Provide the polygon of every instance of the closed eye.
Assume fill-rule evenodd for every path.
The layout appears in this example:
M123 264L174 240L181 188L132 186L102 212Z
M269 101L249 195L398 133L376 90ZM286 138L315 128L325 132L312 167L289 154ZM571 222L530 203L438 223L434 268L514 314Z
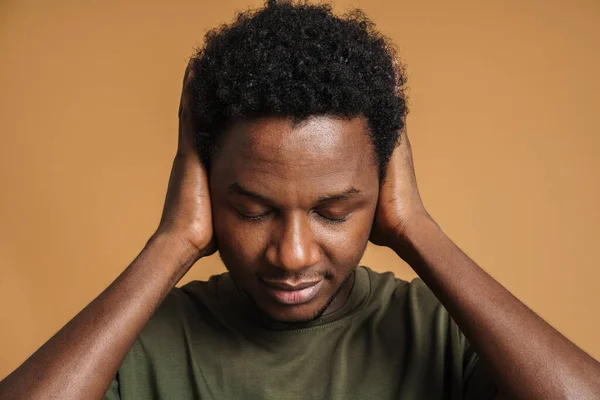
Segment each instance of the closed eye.
M238 210L237 212L238 216L244 220L251 221L258 221L263 220L271 216L274 213L271 210L263 213L262 214L250 215L243 213ZM342 223L347 221L348 217L347 215L342 217L336 218L324 215L320 213L315 212L315 214L318 218L323 220L329 223Z
M342 223L347 221L348 217L348 215L342 216L344 217L340 217L334 218L336 217L327 216L321 213L315 212L318 218L325 220L326 222L333 223Z
M251 221L259 221L265 219L271 215L273 211L270 210L260 214L254 214L250 215L243 213L238 210L237 211L238 216L244 220Z

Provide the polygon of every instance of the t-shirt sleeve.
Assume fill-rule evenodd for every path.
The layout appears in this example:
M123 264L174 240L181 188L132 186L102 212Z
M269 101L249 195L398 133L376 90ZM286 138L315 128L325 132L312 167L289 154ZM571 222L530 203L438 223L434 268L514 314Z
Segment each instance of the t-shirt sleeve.
M118 379L116 378L114 379L113 379L104 397L104 400L120 400Z
M468 342L466 342L464 357L464 377L463 382L464 400L491 400L495 399L498 393L496 385L492 380L485 366Z
M415 279L408 285L406 294L408 313L408 319L412 337L411 346L414 353L419 355L421 365L427 366L420 371L423 378L428 377L429 381L433 380L444 393L436 398L445 398L453 400L494 400L497 393L497 388L485 366L464 334L445 308L421 279Z

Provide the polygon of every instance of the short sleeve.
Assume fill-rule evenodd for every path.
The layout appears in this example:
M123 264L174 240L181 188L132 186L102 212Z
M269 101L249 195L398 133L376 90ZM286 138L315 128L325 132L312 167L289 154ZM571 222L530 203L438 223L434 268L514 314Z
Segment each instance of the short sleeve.
M418 398L434 398L454 400L494 400L497 393L497 388L484 364L458 325L446 309L421 279L415 279L410 284L406 295L408 303L408 321L411 331L411 349L418 359L421 369L416 379L422 380L432 387L422 389L431 395L426 397L422 395Z
M490 377L487 369L479 357L473 350L471 346L467 345L465 349L464 362L464 370L463 391L465 400L490 400L495 399L498 393L497 388L495 384Z
M111 383L104 397L104 400L120 400L119 389L119 383L117 378L115 378Z

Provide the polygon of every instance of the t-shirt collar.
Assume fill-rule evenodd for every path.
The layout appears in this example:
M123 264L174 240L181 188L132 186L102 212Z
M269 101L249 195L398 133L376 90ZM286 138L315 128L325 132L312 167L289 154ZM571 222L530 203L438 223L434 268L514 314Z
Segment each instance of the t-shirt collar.
M229 273L223 274L218 282L217 289L217 293L219 301L225 313L232 316L239 323L246 327L273 331L292 330L301 330L310 329L342 320L354 313L364 305L369 296L370 288L369 275L365 267L360 266L355 269L355 276L353 286L346 302L342 307L331 313L322 316L312 321L305 323L291 325L271 320L259 311L253 303L244 296L234 283Z

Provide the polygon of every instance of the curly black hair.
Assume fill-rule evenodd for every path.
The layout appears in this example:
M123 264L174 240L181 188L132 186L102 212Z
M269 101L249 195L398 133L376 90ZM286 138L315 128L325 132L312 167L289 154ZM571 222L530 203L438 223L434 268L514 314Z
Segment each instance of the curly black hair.
M194 73L192 101L196 126L200 127L195 139L203 162L208 168L211 155L216 147L218 135L233 121L264 116L290 116L295 123L314 115L332 115L344 117L363 116L367 119L381 177L404 128L407 111L404 68L396 57L395 49L385 37L374 29L374 24L358 9L342 17L334 16L330 4L313 5L288 1L268 0L263 8L239 13L233 23L216 28L206 33L204 46L197 51L191 60Z

